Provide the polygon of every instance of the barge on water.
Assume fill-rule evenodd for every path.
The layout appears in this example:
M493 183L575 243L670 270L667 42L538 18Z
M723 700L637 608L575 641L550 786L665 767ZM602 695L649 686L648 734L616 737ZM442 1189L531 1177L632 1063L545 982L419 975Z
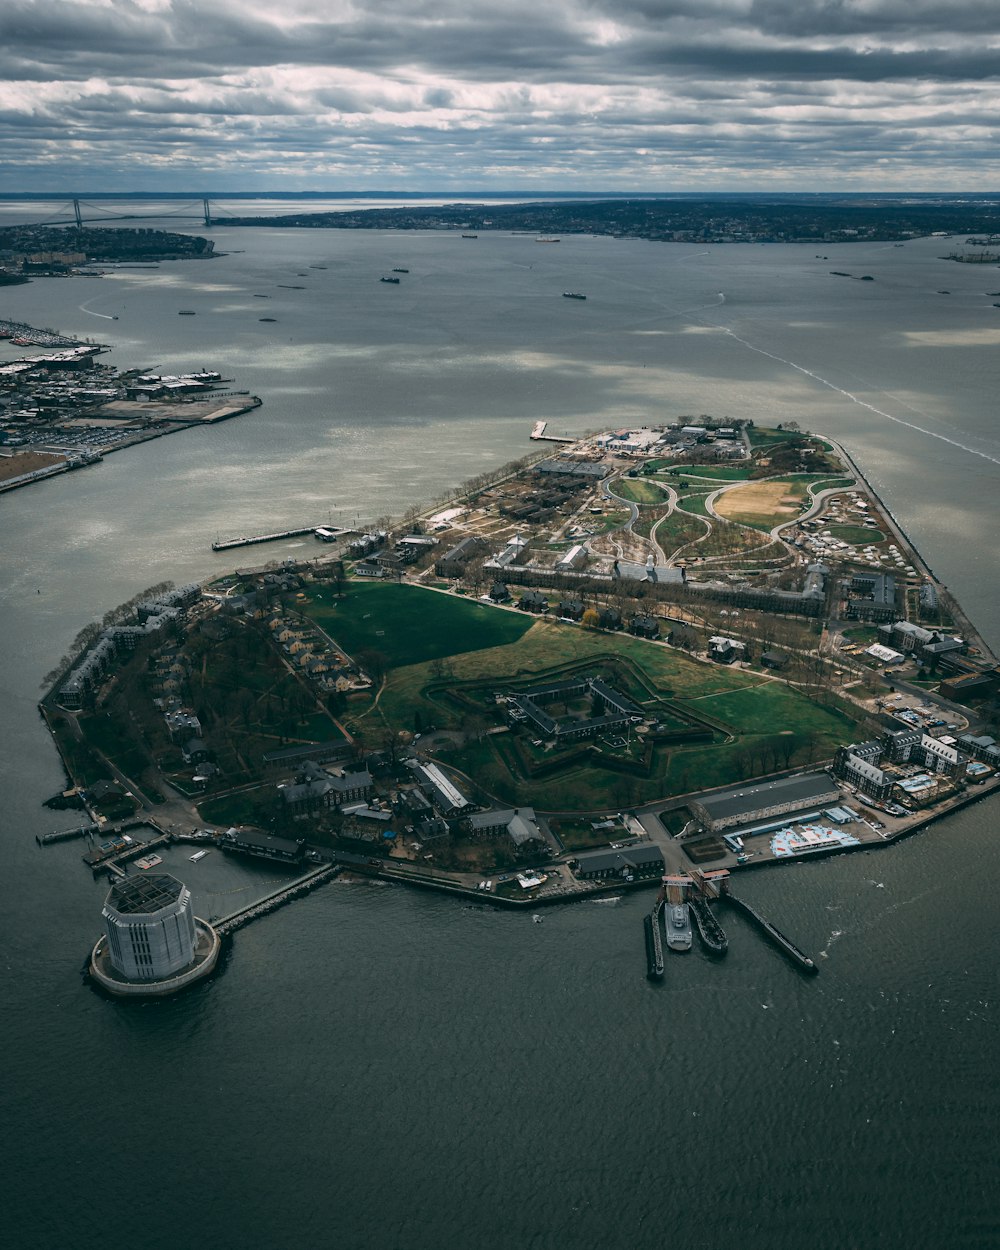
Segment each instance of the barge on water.
M660 931L660 912L663 905L658 901L652 911L644 916L644 925L647 960L647 978L652 979L662 979L664 972L664 962L663 949Z
M728 937L706 901L700 898L693 898L689 905L692 914L701 940L707 950L716 955L725 955L728 950Z

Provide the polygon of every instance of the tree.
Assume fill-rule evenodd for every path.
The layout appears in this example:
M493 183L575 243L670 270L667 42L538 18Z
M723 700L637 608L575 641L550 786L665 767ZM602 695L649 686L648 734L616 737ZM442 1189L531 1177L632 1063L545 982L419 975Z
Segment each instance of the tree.
M585 628L593 630L599 628L600 617L599 613L595 608L591 607L585 610L582 619L582 623Z
M389 668L389 661L385 653L373 648L368 648L357 652L356 659L359 665L369 676L375 685L380 685Z

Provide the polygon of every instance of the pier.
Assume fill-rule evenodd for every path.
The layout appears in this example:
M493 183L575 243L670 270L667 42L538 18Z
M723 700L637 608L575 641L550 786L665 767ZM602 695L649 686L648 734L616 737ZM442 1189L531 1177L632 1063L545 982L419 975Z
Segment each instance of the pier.
M569 436L563 436L551 435L546 433L547 421L541 420L535 423L530 436L531 440L568 444L578 441L576 438Z
M802 970L812 975L818 974L818 968L814 961L797 947L794 943L772 924L761 916L750 904L729 892L724 897L748 919L794 963Z
M146 842L135 842L106 854L99 849L87 852L83 856L84 862L90 866L95 874L101 871L110 870L121 873L121 865L129 862L159 848L169 846L174 839L168 834L163 834Z
M100 826L94 823L89 823L73 829L61 831L55 831L41 835L36 835L36 842L39 846L43 846L94 835L100 831Z
M317 526L313 525L308 525L277 532L253 536L213 541L211 545L212 550L216 552L303 536L307 534L315 533Z
M260 916L268 914L303 894L307 893L330 880L342 870L337 865L324 865L311 871L304 876L280 888L263 898L213 922L212 927L221 936L233 933Z

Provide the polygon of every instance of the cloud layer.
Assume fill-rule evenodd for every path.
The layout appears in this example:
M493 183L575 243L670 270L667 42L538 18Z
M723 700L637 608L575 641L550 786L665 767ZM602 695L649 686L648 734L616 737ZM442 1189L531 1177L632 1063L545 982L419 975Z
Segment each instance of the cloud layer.
M0 190L215 189L499 188L684 190L865 188L984 189L996 183L1000 106L1000 18L984 0L617 0L514 0L481 8L468 0L281 0L5 0L0 10Z

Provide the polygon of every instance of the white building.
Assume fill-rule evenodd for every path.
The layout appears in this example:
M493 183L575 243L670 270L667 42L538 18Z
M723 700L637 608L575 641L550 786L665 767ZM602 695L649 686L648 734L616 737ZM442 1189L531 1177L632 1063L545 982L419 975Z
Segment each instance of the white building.
M178 879L166 874L127 876L116 881L109 892L103 910L110 962L115 972L131 981L153 981L172 976L194 964L197 936L190 892Z
M560 559L555 566L555 571L559 573L568 573L583 567L587 559L587 549L581 545L573 545Z

